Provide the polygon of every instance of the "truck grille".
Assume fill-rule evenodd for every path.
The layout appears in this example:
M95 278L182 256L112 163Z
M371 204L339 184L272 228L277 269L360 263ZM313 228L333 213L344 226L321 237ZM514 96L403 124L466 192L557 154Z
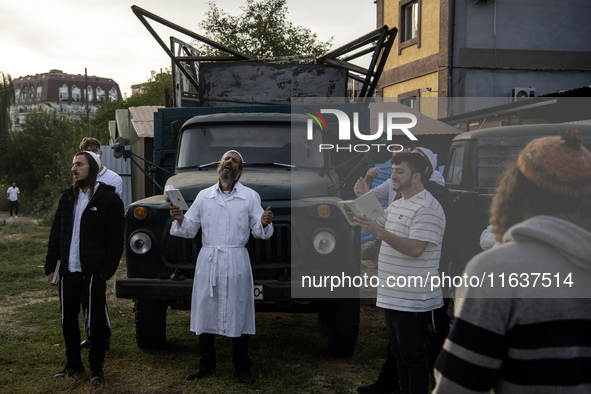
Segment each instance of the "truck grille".
M256 239L251 236L246 246L248 250L253 271L254 278L259 280L272 279L280 280L289 276L289 271L291 259L291 227L289 223L274 223L274 235L268 240L264 240ZM196 259L201 246L201 229L194 239L187 239L171 236L168 239L164 252L167 264L171 269L180 269L186 272L192 277L194 271Z

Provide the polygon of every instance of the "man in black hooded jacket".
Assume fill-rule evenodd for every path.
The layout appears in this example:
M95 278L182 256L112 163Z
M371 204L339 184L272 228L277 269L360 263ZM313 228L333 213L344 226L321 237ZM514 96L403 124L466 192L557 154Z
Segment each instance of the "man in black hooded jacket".
M59 379L84 372L80 354L80 333L78 321L81 298L88 300L91 340L89 359L92 385L104 383L103 365L106 348L108 343L106 318L106 281L113 276L118 266L123 250L123 233L124 219L123 204L113 188L95 180L100 167L100 158L92 152L80 152L74 157L72 170L74 177L74 184L62 194L51 229L45 266L45 273L51 283L54 276L59 274L61 278L59 286L63 333L65 341L67 362L65 368L53 377ZM60 263L59 270L55 273L58 260Z

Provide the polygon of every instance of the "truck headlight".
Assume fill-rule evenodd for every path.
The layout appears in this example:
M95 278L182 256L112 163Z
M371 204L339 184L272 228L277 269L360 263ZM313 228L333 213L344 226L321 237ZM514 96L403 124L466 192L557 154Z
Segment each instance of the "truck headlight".
M313 240L313 244L314 248L318 253L323 254L329 254L335 249L336 245L336 240L333 234L327 231L320 231L314 236Z
M330 217L332 210L330 206L325 204L324 204L317 206L317 213L319 217L325 219L329 217Z
M134 217L139 220L143 220L147 217L148 213L147 209L146 208L142 206L139 206L134 208L133 213Z
M132 251L138 255L142 255L148 252L151 248L151 239L146 233L142 232L137 232L132 234L129 241Z

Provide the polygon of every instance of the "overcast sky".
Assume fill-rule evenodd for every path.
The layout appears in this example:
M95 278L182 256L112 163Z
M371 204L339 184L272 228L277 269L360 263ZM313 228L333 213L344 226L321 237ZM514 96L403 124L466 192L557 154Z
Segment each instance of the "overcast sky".
M170 67L170 59L130 9L134 4L167 20L199 34L204 34L198 26L208 8L206 0L138 0L134 2L119 0L0 0L0 72L8 73L13 78L47 72L51 69L58 69L71 74L84 74L86 68L89 76L93 75L113 79L118 83L123 94L130 95L131 85L147 81L152 70ZM296 25L310 28L323 42L334 36L333 48L347 43L376 28L376 6L373 0L288 0L288 19ZM241 14L240 7L246 5L246 0L216 0L217 7L235 16ZM162 38L168 44L168 37L172 35L186 42L190 39L177 32L158 28ZM160 25L150 21L155 28Z

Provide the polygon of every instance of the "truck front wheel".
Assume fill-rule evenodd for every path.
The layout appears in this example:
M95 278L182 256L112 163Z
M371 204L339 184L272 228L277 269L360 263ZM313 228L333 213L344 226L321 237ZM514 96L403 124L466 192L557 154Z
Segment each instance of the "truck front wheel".
M360 299L335 299L331 300L323 301L318 313L318 319L320 331L325 343L329 355L337 357L347 357L353 354L356 344L359 330L360 314Z
M160 347L164 345L166 337L166 311L168 306L165 302L150 300L135 300L135 304L134 309L135 313L136 335L137 346L141 349L151 349Z

